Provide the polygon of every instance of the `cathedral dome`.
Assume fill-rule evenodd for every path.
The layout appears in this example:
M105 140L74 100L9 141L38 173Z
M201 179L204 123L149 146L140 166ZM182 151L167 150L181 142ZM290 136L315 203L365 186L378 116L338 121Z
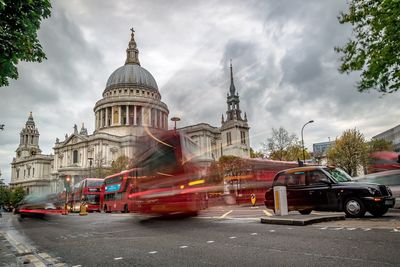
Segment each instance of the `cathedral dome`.
M122 66L113 72L110 76L107 82L106 86L106 90L111 87L118 85L133 85L142 86L154 91L158 92L158 87L156 82L154 78L149 71L139 65L135 64L127 64Z

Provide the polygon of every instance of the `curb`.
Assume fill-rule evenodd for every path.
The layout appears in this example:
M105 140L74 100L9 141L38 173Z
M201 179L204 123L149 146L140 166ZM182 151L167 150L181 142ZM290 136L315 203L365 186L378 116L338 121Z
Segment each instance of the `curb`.
M310 217L310 215L306 216L302 215L306 218L300 218L294 217L290 215L286 215L288 216L283 216L279 217L275 216L271 217L262 217L261 219L261 223L268 224L286 225L290 225L303 226L321 222L332 221L341 220L345 220L345 215L332 215L316 216Z

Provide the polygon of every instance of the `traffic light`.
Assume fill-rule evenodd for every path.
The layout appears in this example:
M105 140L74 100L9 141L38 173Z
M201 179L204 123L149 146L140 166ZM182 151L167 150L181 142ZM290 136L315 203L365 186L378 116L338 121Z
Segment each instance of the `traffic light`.
M71 190L71 177L69 176L68 175L65 179L64 187L65 187L67 193L69 193Z

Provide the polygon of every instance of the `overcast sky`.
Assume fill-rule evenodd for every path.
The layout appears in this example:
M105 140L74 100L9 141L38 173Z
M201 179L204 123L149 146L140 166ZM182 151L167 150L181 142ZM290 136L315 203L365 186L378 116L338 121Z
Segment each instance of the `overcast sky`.
M78 1L52 1L52 17L42 22L39 38L48 59L41 63L18 63L19 80L11 80L9 87L0 87L0 124L6 124L4 131L0 131L0 170L7 183L10 179L11 162L19 143L19 135L31 110L40 134L40 147L45 154L53 153L52 148L57 137L63 140L66 133L71 134L75 123L80 127L83 121L91 134L94 129L94 104L100 99L109 75L116 69L124 64L131 27L135 28L141 66L151 72L158 84L162 99L169 107L170 116L181 116L180 126L204 122L219 127L222 113L226 111L226 95L229 89L229 59L232 59L235 84L240 96L241 110L246 113L249 121L251 146L258 150L271 134L271 128L283 127L299 136L303 124L311 119L315 121L304 129L305 145L311 150L313 143L333 140L345 130L356 127L368 138L399 124L400 110L400 93L384 96L375 92L359 93L355 88L359 73L348 75L338 73L339 57L333 50L335 46L342 46L351 35L351 28L347 25L340 25L337 20L338 13L347 9L345 1L330 0L266 1L110 1L106 0Z

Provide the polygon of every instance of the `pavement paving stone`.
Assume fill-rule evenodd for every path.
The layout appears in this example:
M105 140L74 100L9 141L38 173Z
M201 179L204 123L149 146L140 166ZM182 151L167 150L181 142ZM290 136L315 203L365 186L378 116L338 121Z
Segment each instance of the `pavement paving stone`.
M0 266L8 266L12 267L17 266L17 253L16 249L12 246L6 238L4 233L0 233Z
M327 221L345 220L345 216L341 214L323 215L312 214L308 215L288 214L290 215L280 216L272 216L262 217L261 219L261 223L269 224L288 225L294 225L303 226L311 224L316 223Z

